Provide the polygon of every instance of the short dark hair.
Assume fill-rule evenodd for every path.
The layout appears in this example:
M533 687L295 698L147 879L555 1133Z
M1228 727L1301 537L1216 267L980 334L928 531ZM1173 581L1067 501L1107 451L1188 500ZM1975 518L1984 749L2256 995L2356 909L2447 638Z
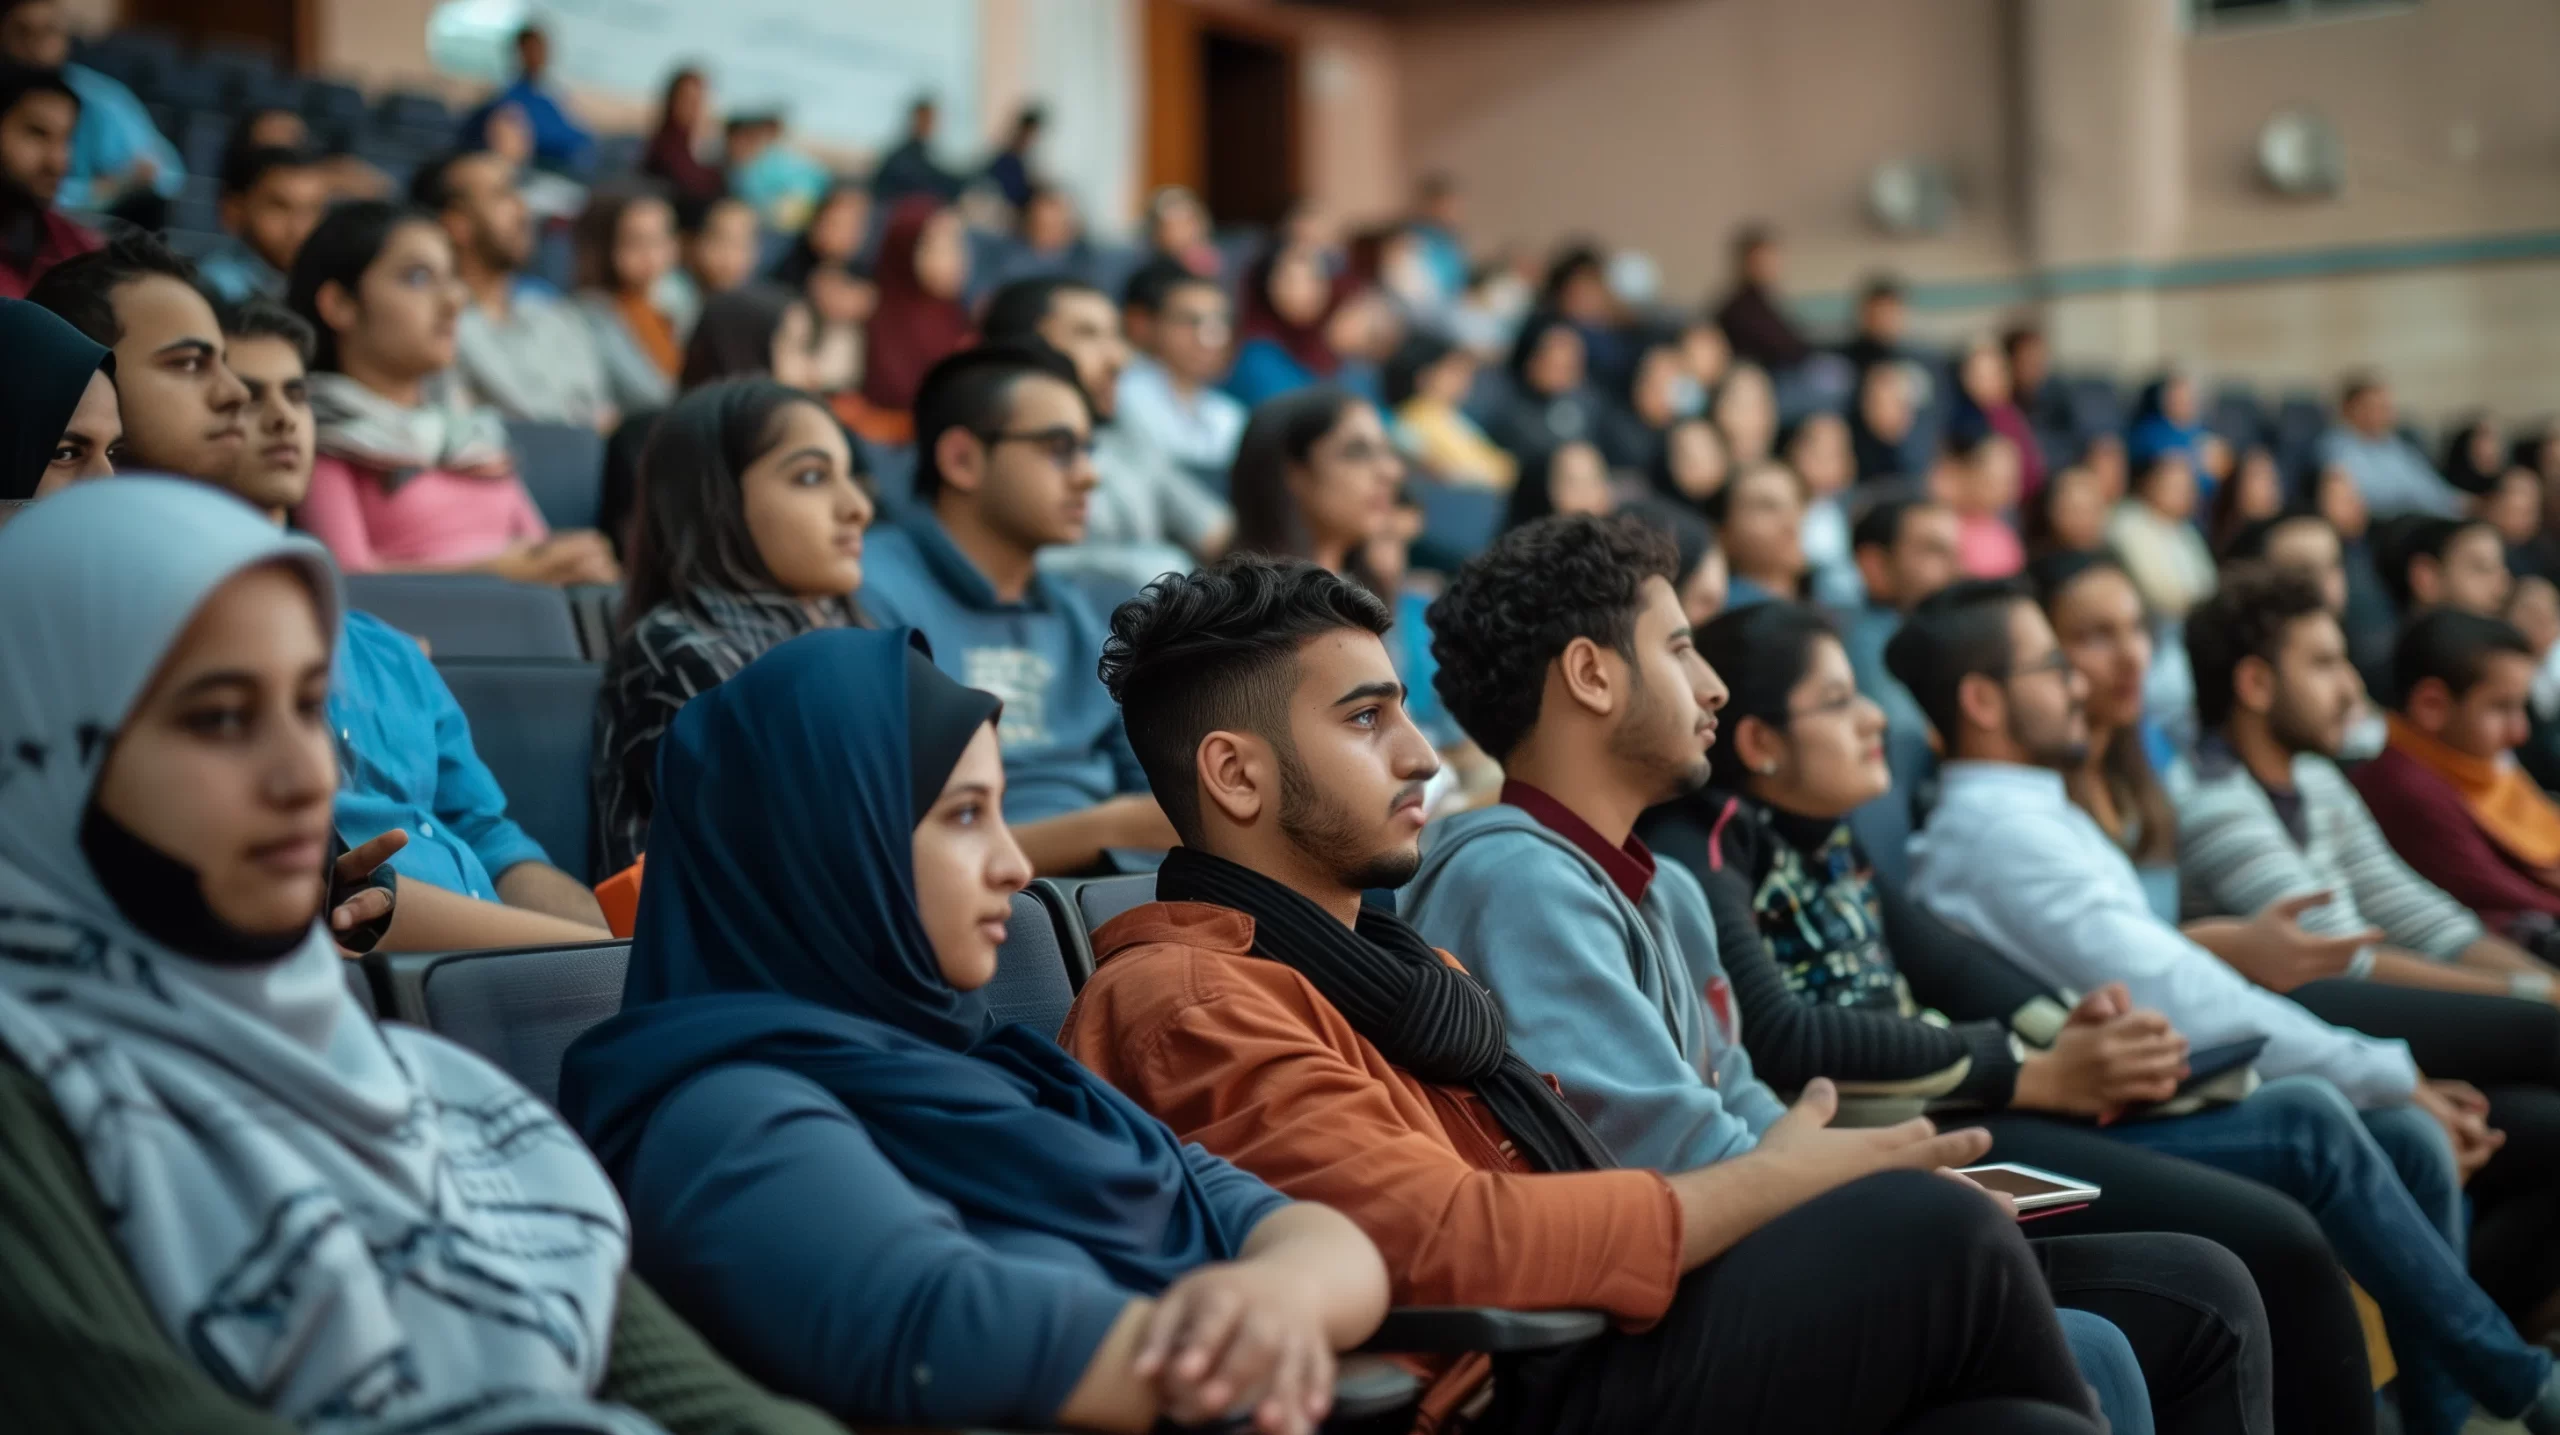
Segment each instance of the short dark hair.
M294 349L306 369L312 365L318 339L311 324L276 300L260 295L254 295L221 311L223 333L231 340L266 338L282 340Z
M2326 518L2311 509L2296 509L2246 523L2232 533L2218 556L2224 564L2262 561L2266 559L2277 531L2293 524L2312 523L2331 529Z
M2392 677L2403 709L2419 683L2431 679L2441 682L2455 699L2461 698L2485 677L2491 656L2501 653L2515 654L2531 662L2536 656L2529 640L2509 622L2463 610L2440 607L2415 616L2399 633L2392 655Z
M312 365L315 371L335 372L338 367L338 339L318 311L318 294L333 282L353 295L365 271L378 259L393 234L405 224L425 224L442 233L439 221L430 213L385 201L356 201L340 205L325 216L298 252L288 280L287 305L311 325L316 341Z
M1635 618L1645 580L1657 577L1675 585L1680 579L1678 552L1668 535L1639 522L1572 515L1547 517L1511 529L1463 565L1428 611L1437 694L1466 734L1497 761L1508 758L1530 736L1538 721L1548 667L1576 638L1588 638L1633 659Z
M915 447L914 498L929 505L939 495L943 480L935 453L940 437L958 428L983 435L1001 427L1009 416L1016 386L1027 377L1046 376L1060 381L1081 396L1082 388L1072 363L1054 348L1035 340L986 343L949 355L930 368L920 383L914 407Z
M1918 603L1886 647L1887 670L1908 689L1951 755L1962 727L1961 686L1966 678L1978 675L2004 679L2015 661L2009 617L2017 606L2033 602L2029 593L2014 579L1962 580Z
M1752 221L1739 226L1733 233L1730 243L1730 251L1736 260L1746 257L1754 251L1775 243L1777 239L1775 228L1764 222Z
M1728 610L1707 623L1695 636L1698 655L1724 680L1729 691L1723 714L1728 724L1751 717L1773 727L1784 727L1792 692L1808 673L1819 640L1840 640L1837 626L1812 605L1780 600Z
M316 153L304 148L280 146L254 146L229 153L223 160L219 192L226 197L248 194L271 172L311 168L320 162Z
M29 66L10 61L0 61L0 115L4 115L29 94L48 93L68 99L77 111L83 108L79 95L71 86L63 70L59 68ZM17 7L13 4L0 7L0 14Z
M2423 556L2441 564L2464 533L2475 528L2497 531L2487 519L2478 517L2454 518L2412 515L2399 517L2377 525L2372 537L2373 557L2384 585L2400 612L2407 613L2415 603L2410 574L2416 559Z
M1197 274L1172 258L1158 256L1141 265L1129 278L1124 286L1121 302L1125 308L1152 315L1159 313L1177 290L1192 286L1199 286L1225 293L1216 279Z
M2185 639L2194 681L2196 710L2201 728L2210 732L2225 727L2236 708L2236 670L2241 661L2254 657L2274 664L2290 627L2302 619L2329 616L2319 586L2303 574L2262 564L2238 566L2225 576L2218 590L2189 614L2185 626Z
M2384 386L2380 375L2368 370L2351 371L2341 382L2340 389L2339 406L2342 411L2370 392Z
M1059 295L1067 293L1089 293L1108 301L1108 296L1097 286L1084 280L1063 275L1044 275L1014 280L998 288L988 300L979 324L982 338L990 342L1037 340L1039 326L1047 319Z
M1861 286L1859 300L1860 306L1884 300L1901 301L1906 298L1906 287L1897 275L1879 272L1867 278Z
M1199 744L1208 733L1222 729L1252 731L1287 748L1286 717L1300 645L1311 638L1346 629L1384 635L1393 619L1385 604L1362 587L1303 560L1235 553L1201 572L1161 577L1113 612L1099 668L1101 679L1122 710L1127 735L1160 806L1186 845L1198 845L1204 838L1195 772Z
M203 293L195 267L153 235L135 229L112 238L99 249L65 260L46 271L28 291L25 299L55 313L95 343L111 348L122 338L122 326L115 313L113 295L125 285L156 275L174 279Z
M697 236L705 231L713 216L725 207L734 205L746 209L752 216L753 208L746 200L729 193L704 194L696 192L676 194L673 199L675 226L680 236Z
M1416 332L1405 339L1384 367L1381 382L1384 401L1391 409L1402 405L1417 393L1423 375L1458 351L1455 345L1445 337L1426 332Z
M1865 508L1856 519L1851 530L1852 551L1873 547L1889 552L1898 544L1907 518L1913 513L1941 506L1934 498L1914 495L1883 498Z
M480 147L465 146L444 151L420 165L412 176L407 193L409 204L431 215L440 216L451 208L458 197L451 178L452 171L463 163L492 152Z

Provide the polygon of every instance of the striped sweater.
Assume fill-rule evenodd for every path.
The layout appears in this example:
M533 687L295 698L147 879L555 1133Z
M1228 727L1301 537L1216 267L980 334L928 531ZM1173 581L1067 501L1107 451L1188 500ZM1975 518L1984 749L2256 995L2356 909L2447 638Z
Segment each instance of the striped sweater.
M2300 921L2310 931L2338 935L2379 928L2391 945L2437 961L2451 961L2484 933L2478 917L2412 871L2388 845L2360 795L2331 760L2305 754L2293 759L2294 792L2272 798L2248 768L2210 741L2197 759L2197 782L2176 798L2185 917L2252 915L2275 900L2324 889L2335 894L2329 903L2303 911Z

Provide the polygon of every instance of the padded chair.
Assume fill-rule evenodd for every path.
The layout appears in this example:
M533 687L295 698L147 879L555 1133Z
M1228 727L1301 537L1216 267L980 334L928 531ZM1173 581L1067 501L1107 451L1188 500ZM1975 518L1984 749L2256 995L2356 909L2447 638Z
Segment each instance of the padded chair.
M1152 873L1092 879L1079 884L1074 891L1075 910L1080 920L1086 942L1089 964L1091 960L1090 936L1111 920L1136 907L1155 900L1155 879ZM1079 976L1077 980L1079 988L1083 979Z
M454 117L443 99L434 95L411 91L396 91L384 96L375 109L376 120L381 126L444 132L449 143Z
M360 962L346 960L342 965L342 976L348 990L369 1017L379 1018L380 1012L371 974Z
M580 647L588 660L601 663L609 660L617 638L616 619L622 591L616 586L589 584L564 589Z
M1043 881L1013 896L1007 938L998 954L996 974L984 992L999 1024L1020 1023L1053 1037L1061 1030L1075 994L1091 971L1090 955L1079 940L1082 935L1066 897L1055 884Z
M605 439L590 427L512 419L507 425L520 476L546 521L554 530L591 529L597 525L602 495Z
M1452 572L1456 566L1486 548L1500 531L1507 502L1502 495L1479 485L1447 483L1424 478L1409 479L1406 487L1423 514L1423 529L1415 545L1417 565Z
M601 684L601 667L583 662L508 662L493 660L438 661L437 667L470 723L473 745L507 797L508 814L544 849L552 863L582 883L590 882L591 768L594 718Z
M516 583L483 574L352 574L346 580L349 604L425 641L432 659L578 660L585 655L569 603L558 588Z
M420 959L394 959L389 966L396 1015L420 1024L491 1060L547 1103L556 1105L561 1062L567 1048L582 1034L620 1010L630 947L626 941L593 944L448 953Z

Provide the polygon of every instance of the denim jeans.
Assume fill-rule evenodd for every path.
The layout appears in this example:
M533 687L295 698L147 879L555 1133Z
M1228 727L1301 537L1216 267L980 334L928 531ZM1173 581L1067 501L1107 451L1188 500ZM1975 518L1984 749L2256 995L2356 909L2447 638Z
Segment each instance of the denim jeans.
M2373 1297L2383 1314L2401 1374L2404 1422L2410 1435L2458 1435L2474 1401L2499 1418L2511 1418L2532 1404L2551 1375L2553 1356L2527 1342L2467 1273L2463 1250L2465 1217L2447 1138L2433 1120L2414 1106L2360 1113L2333 1086L2318 1077L2298 1076L2269 1082L2245 1102L2189 1116L2110 1128L2116 1138L2259 1181L2300 1201L2317 1220L2347 1272Z
M2064 1307L2057 1309L2063 1334L2082 1376L2094 1392L2101 1413L2107 1419L2111 1435L2153 1435L2156 1429L2150 1397L2138 1359L2126 1335L2102 1316Z

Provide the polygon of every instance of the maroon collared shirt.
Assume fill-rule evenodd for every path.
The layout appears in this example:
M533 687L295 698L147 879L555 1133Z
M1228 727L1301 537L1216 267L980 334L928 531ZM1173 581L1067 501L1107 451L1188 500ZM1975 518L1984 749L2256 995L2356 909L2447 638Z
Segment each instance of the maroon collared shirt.
M1520 808L1593 859L1631 903L1640 905L1657 871L1656 859L1646 846L1631 834L1623 847L1610 845L1604 837L1562 803L1535 787L1515 779L1506 781L1500 795L1501 802Z

